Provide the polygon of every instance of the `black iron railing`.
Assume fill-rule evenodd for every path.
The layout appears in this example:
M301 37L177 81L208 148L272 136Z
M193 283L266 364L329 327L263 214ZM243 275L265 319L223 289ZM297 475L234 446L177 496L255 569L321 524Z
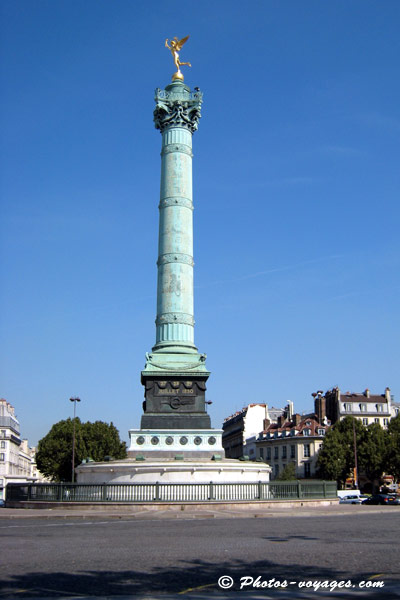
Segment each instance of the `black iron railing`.
M337 482L327 481L311 480L304 481L261 482L255 483L146 483L123 484L73 484L67 483L49 484L45 483L37 484L8 483L6 490L6 501L59 502L86 502L90 503L107 502L163 502L246 501L308 499L333 499L337 497Z

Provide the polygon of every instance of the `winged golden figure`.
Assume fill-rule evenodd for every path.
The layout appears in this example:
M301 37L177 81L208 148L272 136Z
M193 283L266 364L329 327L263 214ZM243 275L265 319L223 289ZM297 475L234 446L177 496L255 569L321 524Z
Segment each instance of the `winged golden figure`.
M183 75L180 70L180 66L185 65L191 67L191 62L181 62L179 59L179 52L183 46L189 38L189 35L179 40L176 36L171 40L169 45L168 37L165 42L165 46L171 51L177 71L173 76L173 80L178 79L183 81Z

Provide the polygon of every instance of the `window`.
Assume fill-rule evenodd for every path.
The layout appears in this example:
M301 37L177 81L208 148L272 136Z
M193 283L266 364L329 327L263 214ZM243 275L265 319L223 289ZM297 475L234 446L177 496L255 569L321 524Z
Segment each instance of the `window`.
M296 449L295 445L292 445L290 446L291 450L291 458L295 458L296 453Z
M271 460L271 449L269 446L266 450L266 458L267 460Z
M305 463L304 466L304 474L305 478L309 478L311 475L311 467L310 463Z
M303 429L303 436L310 436L311 434L311 430L309 429Z
M310 457L311 453L310 455L310 444L304 444L304 457Z
M264 458L264 449L262 448L260 448L259 453L260 457L263 458Z
M377 412L382 412L384 411L384 407L383 404L377 404L376 406Z
M306 424L306 426L311 426L311 421L307 421Z
M277 459L279 458L279 448L276 446L274 449L274 458Z
M282 459L286 459L287 457L287 446L282 446Z
M366 426L368 425L368 418L363 418L362 420L362 424Z
M278 434L279 435L277 431L275 431L274 434L274 438L278 438Z
M279 466L280 465L276 464L274 466L274 474L276 478L279 474Z
M367 410L367 405L364 403L360 403L359 406L361 412L366 412Z
M389 422L388 418L384 418L383 421L384 426L388 427L386 426L388 426L388 422Z
M318 435L324 436L325 434L325 429L321 428L319 428L318 431Z
M374 418L374 422L377 424L379 424L380 421L379 418Z
M0 461L5 461L5 455L4 453L0 453Z
M352 403L344 403L343 405L344 411L349 412L353 411L352 410Z
M1 448L6 448L6 442L5 441L1 441Z

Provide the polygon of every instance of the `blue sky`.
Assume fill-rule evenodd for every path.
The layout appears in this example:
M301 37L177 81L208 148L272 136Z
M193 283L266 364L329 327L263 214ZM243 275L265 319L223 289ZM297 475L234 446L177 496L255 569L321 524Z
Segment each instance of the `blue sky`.
M180 56L194 65L184 70L186 84L204 91L203 117L194 138L195 340L212 373L208 387L213 427L220 428L225 417L252 401L282 407L290 398L299 412L312 410L312 392L338 385L342 390L383 392L387 385L399 401L399 298L400 78L400 3L395 0L269 1L189 1L185 3L96 0L1 0L1 114L3 135L1 145L1 395L15 406L23 435L34 445L56 421L72 416L71 396L81 396L78 414L83 420L113 421L125 440L129 428L139 427L143 394L139 373L155 340L157 238L161 136L152 123L154 88L167 86L174 70L171 55L164 47L164 38L191 36Z

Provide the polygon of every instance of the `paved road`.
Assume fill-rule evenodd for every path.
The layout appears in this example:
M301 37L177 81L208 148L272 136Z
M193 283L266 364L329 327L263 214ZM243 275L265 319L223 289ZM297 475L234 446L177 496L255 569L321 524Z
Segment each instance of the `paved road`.
M68 518L29 516L24 510L24 517L0 518L1 578L0 598L114 596L157 598L169 593L171 598L229 597L217 586L220 576L232 576L237 599L242 576L255 579L260 576L259 584L267 585L272 578L283 583L286 579L288 587L277 591L272 588L255 588L250 584L244 588L246 598L318 598L320 593L298 587L298 582L314 581L349 581L356 587L341 590L338 597L362 599L374 591L373 598L400 598L400 571L399 560L400 508L391 507L363 512L363 506L352 506L343 513L327 512L313 516L283 516L279 514L265 518L196 518L184 516L178 518L140 517L76 516L70 513ZM369 586L384 581L385 588L358 588L362 580ZM325 590L321 595L326 598L336 597Z

